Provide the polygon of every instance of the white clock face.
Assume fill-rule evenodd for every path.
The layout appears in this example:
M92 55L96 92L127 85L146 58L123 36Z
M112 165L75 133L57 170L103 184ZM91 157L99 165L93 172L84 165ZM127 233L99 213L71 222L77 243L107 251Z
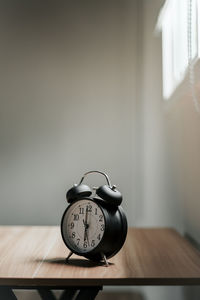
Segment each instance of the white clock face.
M76 202L70 206L65 215L62 226L64 239L66 240L68 245L75 251L79 253L85 253L90 251L97 247L101 240L103 236L105 228L105 218L103 213L101 209L95 202L85 199Z

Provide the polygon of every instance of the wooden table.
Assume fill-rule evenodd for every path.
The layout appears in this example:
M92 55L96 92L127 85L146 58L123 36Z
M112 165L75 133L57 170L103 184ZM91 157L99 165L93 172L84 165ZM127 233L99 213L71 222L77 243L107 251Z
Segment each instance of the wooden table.
M71 299L77 293L77 299L94 299L101 287L105 285L200 285L200 252L191 246L192 245L174 230L165 228L143 229L129 229L127 239L121 251L114 257L109 260L110 264L108 268L100 264L98 265L74 254L67 265L65 259L69 252L62 240L59 227L33 226L1 226L0 231L0 299L17 299L11 289L17 288L26 289L32 288L38 290L42 298L50 300L55 299L50 289L61 289L65 290L60 299ZM80 290L79 295L77 290Z

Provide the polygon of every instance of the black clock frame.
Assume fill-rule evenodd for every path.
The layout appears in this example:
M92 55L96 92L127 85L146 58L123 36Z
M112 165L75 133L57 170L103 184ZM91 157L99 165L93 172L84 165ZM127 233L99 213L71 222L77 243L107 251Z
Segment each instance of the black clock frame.
M104 254L106 258L110 258L116 254L120 250L124 243L126 238L127 232L127 220L124 212L121 206L115 207L106 203L105 201L99 198L86 197L78 199L68 206L65 211L62 217L61 222L61 234L64 242L67 247L74 253L78 255L83 256L91 260L96 261L101 261ZM104 233L101 240L97 246L93 249L87 252L80 252L73 249L67 242L64 236L63 229L63 224L65 216L68 210L74 203L83 200L87 200L91 201L95 203L99 206L103 213L105 220L105 226Z

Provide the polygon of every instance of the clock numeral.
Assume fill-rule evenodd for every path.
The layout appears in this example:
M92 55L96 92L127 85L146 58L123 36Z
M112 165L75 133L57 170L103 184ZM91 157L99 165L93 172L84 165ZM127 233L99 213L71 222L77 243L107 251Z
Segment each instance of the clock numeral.
M74 221L80 220L79 219L79 215L78 214L74 214Z
M97 208L95 208L95 215L97 215Z
M84 242L83 245L84 248L87 248L87 242Z
M80 207L79 210L79 214L84 214L84 208Z
M101 235L100 233L97 237L98 241L99 240L101 239Z
M88 205L86 209L88 213L89 212L92 212L92 205Z
M101 231L104 231L105 227L104 224L101 224Z
M74 224L75 223L71 222L70 227L72 230L74 228Z
M92 240L91 245L93 248L95 245L95 240Z
M80 238L79 238L75 241L77 241L77 246L79 246Z
M75 232L72 232L72 238L74 239L76 235Z
M99 215L99 222L102 222L103 220L103 215Z

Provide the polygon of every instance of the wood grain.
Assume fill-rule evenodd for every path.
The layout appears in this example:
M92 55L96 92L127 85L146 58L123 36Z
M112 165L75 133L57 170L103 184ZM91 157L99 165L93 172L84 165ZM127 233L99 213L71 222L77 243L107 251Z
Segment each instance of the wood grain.
M109 261L110 263L109 267L98 265L74 254L68 264L65 264L65 258L69 252L62 240L59 227L0 227L0 285L10 285L18 287L35 286L49 286L56 287L92 285L200 285L200 253L187 241L182 237L173 229L136 229L130 228L125 245L119 253Z

